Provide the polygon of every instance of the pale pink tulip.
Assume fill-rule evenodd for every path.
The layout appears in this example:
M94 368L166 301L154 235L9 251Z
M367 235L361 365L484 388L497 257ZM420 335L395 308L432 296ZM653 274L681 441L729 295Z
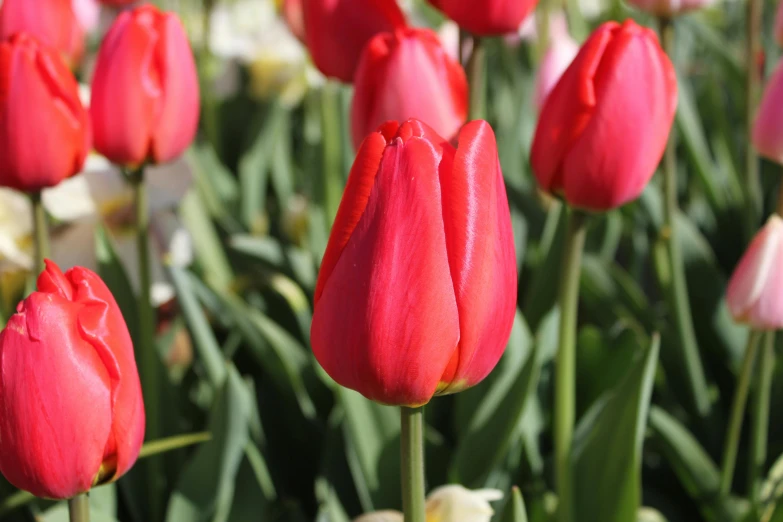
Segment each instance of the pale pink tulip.
M706 6L710 4L712 0L628 0L629 3L641 10L657 16L671 17L687 11L695 10Z
M537 75L534 96L534 102L537 109L541 109L547 96L557 83L561 76L571 63L579 50L579 45L568 32L565 14L553 15L550 25L550 45L541 62Z
M783 219L777 215L773 215L755 237L740 261L730 279L727 291L727 301L730 312L737 322L746 323L754 328L775 330L783 327L783 263Z
M765 88L761 103L758 108L752 134L753 145L762 156L779 163L783 163L783 60L776 67Z

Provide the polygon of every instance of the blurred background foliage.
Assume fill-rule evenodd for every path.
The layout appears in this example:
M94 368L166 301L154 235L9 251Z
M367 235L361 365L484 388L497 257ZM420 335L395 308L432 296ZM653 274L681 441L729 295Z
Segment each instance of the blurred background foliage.
M169 371L160 386L165 436L209 430L211 442L163 454L157 494L148 496L144 460L117 484L99 488L90 495L95 521L295 521L345 522L366 511L400 508L398 412L334 385L314 360L308 342L316 273L353 155L347 127L351 88L323 80L308 61L306 51L289 32L272 0L160 0L161 7L179 12L189 30L201 74L203 102L200 137L186 156L191 183L165 206L188 233L185 261L179 263L174 241L159 250L170 292L158 310L158 350ZM756 64L745 63L745 3L731 0L677 19L675 63L679 80L678 153L681 236L698 342L707 373L711 414L700 417L690 402L678 338L658 282L667 278L661 252L662 193L657 175L639 201L591 220L581 283L578 343L578 423L574 453L577 514L589 521L725 522L750 520L744 476L751 459L746 435L741 446L733 497L718 495L718 468L727 416L748 332L731 321L724 302L725 283L762 216L749 227L742 208L747 138L745 76L749 64L771 70L779 57L770 32L775 5L765 3L764 54ZM466 393L434 399L426 410L427 478L430 488L455 481L470 488L497 487L511 500L511 486L519 486L531 522L547 522L553 509L551 415L552 360L557 344L556 290L565 212L560 202L537 191L527 158L536 121L533 87L545 17L538 16L517 35L487 41L489 81L487 117L495 129L511 207L520 276L518 314L505 356L487 380ZM135 332L134 274L118 244L123 235L114 212L89 222L96 262ZM783 520L783 463L773 464L783 450L783 426L777 422L783 407L783 378L775 365L762 521ZM579 42L601 21L631 17L652 27L656 21L615 0L567 0L570 30ZM2 482L0 490L2 521L66 521L65 505L28 500ZM12 270L4 270L2 286L4 320L23 293L24 279ZM765 215L774 208L780 173L774 164L761 163ZM415 23L439 28L443 20L421 0L405 3ZM497 520L512 520L513 500L496 503ZM73 224L62 221L57 233L66 236ZM562 8L552 0L540 0L552 11Z

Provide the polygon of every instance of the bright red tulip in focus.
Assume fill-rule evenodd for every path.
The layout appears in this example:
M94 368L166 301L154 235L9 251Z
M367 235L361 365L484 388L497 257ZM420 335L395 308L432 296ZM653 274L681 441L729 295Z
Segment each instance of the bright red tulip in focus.
M405 17L395 0L302 0L304 3L305 41L315 64L324 75L338 79L348 83L352 82L362 51L367 43L378 33L391 32L406 25Z
M492 128L484 121L472 121L461 129L456 148L416 119L404 123L388 122L365 139L355 160L322 262L315 292L315 305L311 333L313 351L320 364L337 383L360 392L368 398L386 404L416 406L427 403L433 395L453 393L477 384L495 367L508 342L516 307L517 283L515 255L507 198Z
M78 266L63 274L54 263L49 261L37 281L38 290L22 301L0 336L0 471L10 483L39 497L65 499L87 491L93 486L115 480L129 470L136 461L144 438L145 416L132 343L120 309L103 281L94 273Z
M776 330L783 327L783 273L780 268L783 264L783 218L774 214L756 235L733 273L728 285L726 298L728 307L736 322L749 324L752 328Z
M778 163L783 164L783 60L777 65L765 88L761 102L758 108L752 134L752 141L759 154Z
M76 81L58 52L41 44L34 38L24 33L19 33L0 43L0 149L0 186L28 192L37 192L44 188L54 186L80 171L89 149L89 129L87 113L80 101Z
M502 35L509 33L516 32L524 20L536 7L539 0L429 0L430 4L437 8L464 29L470 32L481 36Z
M145 5L120 14L105 37L99 52L92 87L90 114L93 125L95 148L114 163L135 167L146 161L164 163L179 157L192 141L197 129L199 114L199 86L193 55L184 28L175 14L162 12L152 5Z
M62 54L70 67L78 62L84 50L84 43L85 37L83 29L72 7L72 0L3 0L0 4L0 39L6 39L18 32L25 32L33 36L45 45L55 48Z
M364 138L381 124L389 120L400 121L415 118L425 123L439 134L450 140L466 121L468 108L468 88L465 73L461 65L449 56L435 33L427 29L402 29L392 33L386 33L376 36L365 49L354 79L355 88L351 111L352 132L354 144L357 149Z
M669 59L660 47L655 33L629 20L621 25L612 21L603 24L591 35L547 98L540 115L532 147L531 162L536 178L543 189L562 196L572 206L595 211L607 210L624 204L638 197L652 176L663 154L673 121L677 100L677 87L674 69Z

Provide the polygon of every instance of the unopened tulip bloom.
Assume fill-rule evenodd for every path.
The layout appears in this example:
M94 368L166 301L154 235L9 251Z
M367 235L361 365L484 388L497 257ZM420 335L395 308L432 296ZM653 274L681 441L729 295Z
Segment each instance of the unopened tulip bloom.
M167 162L179 157L192 141L197 129L199 114L199 93L198 80L192 52L182 24L175 14L162 12L152 5L144 5L133 10L121 12L105 37L99 52L93 81L90 114L93 125L95 148L114 163L131 167L135 167L149 161L155 163Z
M682 13L698 9L708 6L712 0L627 0L630 4L643 11L659 17L672 17Z
M560 195L572 206L593 211L607 210L624 204L638 197L652 176L663 154L673 121L677 102L677 89L674 69L669 59L660 47L655 32L628 20L621 25L612 21L603 24L591 35L547 98L540 115L532 147L531 162L534 173L541 187L548 192Z
M137 459L144 438L145 416L132 343L120 309L106 286L94 272L77 267L63 274L55 264L47 261L47 267L37 280L38 289L23 301L0 335L0 439L4 448L0 453L0 471L14 486L44 498L65 499L86 492L93 486L115 480L129 470Z
M473 0L428 0L432 5L437 8L467 31L482 36L503 35L517 31L525 19L535 8L538 0L484 0L480 2Z
M365 49L354 79L355 87L351 110L352 133L354 144L357 149L364 138L385 121L403 121L412 117L420 120L448 139L454 136L467 119L468 103L468 88L465 73L461 65L447 53L436 33L428 29L402 29L392 33L384 33L373 38Z
M380 403L410 406L424 405L436 394L453 393L477 384L493 369L502 354L509 337L516 306L516 264L507 198L492 128L484 121L472 121L461 129L456 148L418 120L409 120L401 125L389 121L365 139L355 160L321 265L317 283L311 335L314 356L336 382Z
M754 238L734 271L728 285L726 298L729 309L735 321L748 324L754 328L775 330L783 328L783 266L783 218L774 214Z
M28 192L37 192L44 188L54 186L80 171L89 148L89 130L87 113L79 100L78 85L59 53L39 43L35 38L24 33L19 33L0 43L0 76L4 83L0 91L0 186Z
M758 108L752 134L753 144L758 152L763 156L778 163L783 164L783 59L777 65L765 88L761 102Z
M84 48L84 31L74 12L71 0L2 0L0 7L0 39L6 39L18 32L25 32L33 36L44 44L60 51L70 67L76 64L82 55Z
M564 13L552 16L552 21L550 25L550 45L543 57L537 73L534 97L535 106L540 110L546 98L579 51L579 44L568 34L567 24Z
M469 490L460 485L447 485L435 489L427 496L425 509L427 522L489 522L494 513L490 502L502 499L503 495L501 491L492 489L474 490ZM403 522L403 514L395 511L381 511L364 515L353 522Z
M395 0L304 0L305 41L315 64L324 75L351 83L364 46L376 35L385 32L391 32L406 25L405 17Z

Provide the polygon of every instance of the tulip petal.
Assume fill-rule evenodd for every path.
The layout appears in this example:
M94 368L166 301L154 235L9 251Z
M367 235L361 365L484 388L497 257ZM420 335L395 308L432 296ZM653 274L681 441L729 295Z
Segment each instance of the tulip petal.
M638 197L654 173L664 151L676 109L676 77L671 63L663 56L654 34L648 29L626 22L606 49L599 68L595 72L592 84L598 102L588 123L579 137L573 143L563 163L565 199L577 206L590 209L614 208Z
M315 356L324 368L339 384L358 391L368 398L391 404L414 406L428 402L435 391L441 376L459 341L459 319L447 257L439 181L436 175L442 152L426 140L414 136L405 141L398 136L386 148L366 208L325 284L314 312L311 337Z
M166 13L158 22L159 41L156 52L156 56L162 88L161 109L154 131L151 154L156 163L167 162L179 156L191 143L197 131L199 116L199 100L198 79L194 59L185 30L177 17Z
M34 293L27 299L21 312L13 316L0 336L0 435L3 450L0 454L0 470L11 483L40 497L53 498L69 498L88 490L101 464L111 425L111 410L109 390L110 378L96 351L80 337L73 325L72 316L80 306L53 294Z
M764 93L756 114L756 119L754 123L752 137L753 144L761 155L778 163L783 163L783 60L776 67L765 88Z
M464 126L459 135L459 141L452 169L441 169L440 175L443 194L443 211L450 268L456 296L460 322L460 343L443 381L442 393L451 393L478 383L494 368L503 353L512 327L516 305L517 289L517 278L514 245L507 197L500 167L494 134L489 124L483 121L473 121Z
M121 14L106 36L99 52L93 83L90 111L93 126L96 149L115 163L131 165L139 165L146 159L150 151L150 141L160 108L162 98L160 70L156 61L156 48L159 37L156 33L153 17L132 16L127 10Z

